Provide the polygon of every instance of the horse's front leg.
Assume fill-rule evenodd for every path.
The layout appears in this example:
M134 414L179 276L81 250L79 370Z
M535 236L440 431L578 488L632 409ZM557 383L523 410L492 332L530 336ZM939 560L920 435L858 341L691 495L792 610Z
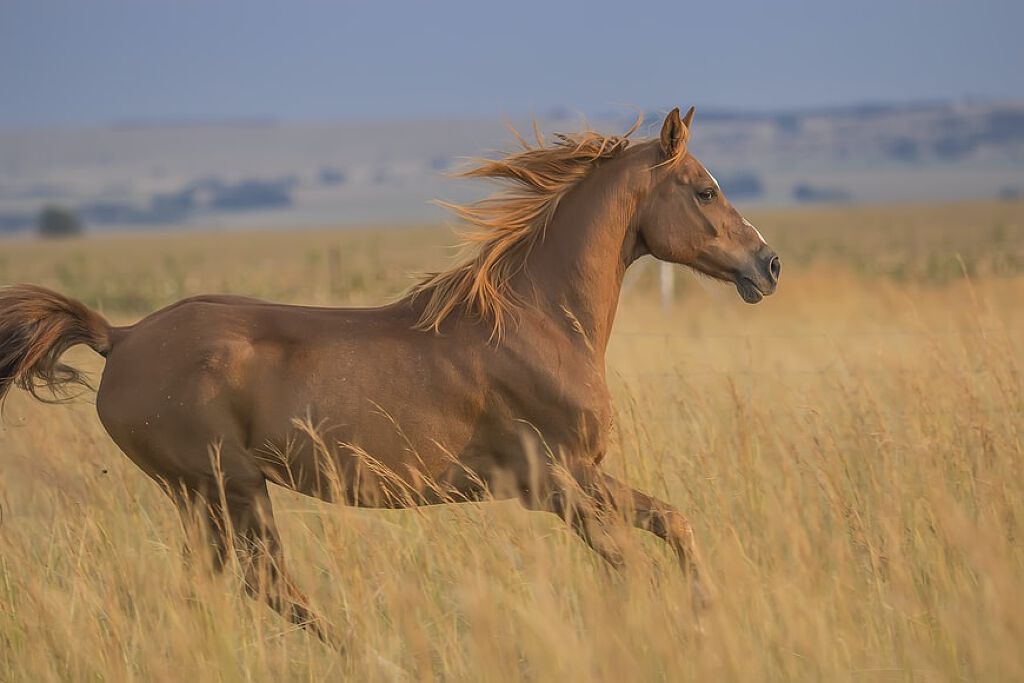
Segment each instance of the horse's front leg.
M633 526L649 532L664 540L674 551L685 574L690 578L693 595L694 607L704 609L710 600L701 576L699 556L690 524L675 506L639 491L600 471L596 466L587 464L554 474L550 494L542 507L560 516L597 552L612 565L618 568L624 565L623 554L617 538L616 529L624 519Z
M694 606L699 609L705 609L708 605L710 598L704 579L697 546L691 525L684 515L673 505L632 488L608 475L602 473L605 487L609 489L619 489L627 503L626 513L634 526L656 535L668 544L675 553L683 571L690 579Z

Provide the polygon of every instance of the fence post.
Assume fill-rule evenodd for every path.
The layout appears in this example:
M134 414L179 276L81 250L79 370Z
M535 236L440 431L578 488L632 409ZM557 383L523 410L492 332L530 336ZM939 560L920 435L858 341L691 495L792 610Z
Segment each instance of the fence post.
M660 262L660 284L661 304L663 312L667 312L671 310L674 297L674 292L675 270L671 264L667 262Z

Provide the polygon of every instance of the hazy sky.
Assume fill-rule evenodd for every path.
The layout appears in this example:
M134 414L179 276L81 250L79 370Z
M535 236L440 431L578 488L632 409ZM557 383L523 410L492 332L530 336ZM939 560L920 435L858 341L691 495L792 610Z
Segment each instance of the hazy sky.
M677 104L768 109L874 101L975 97L1024 99L1024 0L875 0L713 1L471 2L417 2L293 0L0 0L0 126L247 117L308 120L467 116L536 113L558 106L593 114L621 105L664 108Z

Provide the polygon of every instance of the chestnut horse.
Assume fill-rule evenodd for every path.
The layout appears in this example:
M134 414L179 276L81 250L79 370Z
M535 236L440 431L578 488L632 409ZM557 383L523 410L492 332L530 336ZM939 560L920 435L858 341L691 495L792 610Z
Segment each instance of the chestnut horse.
M697 600L701 593L691 526L675 507L619 482L600 470L613 412L605 375L605 355L625 270L645 254L733 283L744 301L754 304L776 289L780 260L756 229L730 205L715 179L687 150L693 108L682 118L676 108L665 118L659 139L630 144L630 135L604 136L588 131L530 145L501 159L485 161L466 175L505 181L505 191L469 206L451 206L470 226L466 255L454 268L429 276L396 303L371 309L334 309L281 305L236 296L199 296L178 302L126 327L115 327L81 303L37 286L21 285L0 289L0 398L15 384L39 395L85 381L80 373L58 361L66 348L83 343L107 359L95 403L104 428L129 458L167 492L187 522L199 518L216 567L233 548L239 555L247 591L325 639L327 625L286 575L268 490L268 482L316 497L372 508L516 497L528 507L558 514L612 566L624 563L612 522L621 518L667 541L690 576Z

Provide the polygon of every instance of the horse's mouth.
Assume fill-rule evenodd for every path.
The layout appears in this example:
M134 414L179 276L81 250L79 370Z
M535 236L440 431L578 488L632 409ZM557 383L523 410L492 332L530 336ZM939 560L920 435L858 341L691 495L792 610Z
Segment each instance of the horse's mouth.
M764 293L748 278L742 276L736 279L735 284L737 290L743 300L749 304L754 304L759 303L764 297Z

